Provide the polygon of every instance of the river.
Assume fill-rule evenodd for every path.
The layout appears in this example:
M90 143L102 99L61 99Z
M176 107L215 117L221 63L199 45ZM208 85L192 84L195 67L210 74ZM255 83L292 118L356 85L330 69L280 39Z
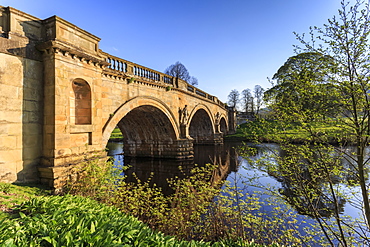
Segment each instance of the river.
M167 186L166 179L172 178L176 176L181 177L188 173L194 164L203 165L210 163L218 165L218 168L214 175L213 179L218 181L223 180L227 180L241 187L245 187L247 182L251 178L259 178L248 183L246 190L251 193L258 191L260 194L259 200L264 201L269 201L270 203L262 203L261 211L268 215L276 209L276 205L271 205L271 202L276 200L280 207L285 209L289 208L289 210L297 221L302 227L307 227L316 222L310 216L304 215L288 206L281 198L277 192L277 198L267 192L266 188L270 188L276 192L282 190L284 182L280 179L269 174L263 169L258 169L250 164L245 157L238 155L237 148L242 143L231 142L227 142L223 145L210 146L204 145L196 145L194 148L194 160L176 160L160 159L128 158L123 156L123 144L120 142L111 142L107 144L108 151L108 155L113 156L117 165L122 165L131 167L125 171L128 181L136 181L132 175L133 173L144 182L153 174L151 181L161 187L167 195L173 191ZM254 145L257 151L256 155L248 158L257 159L270 159L265 155L272 150L278 150L279 146L275 144L264 144L260 145ZM360 212L344 200L341 203L342 213L350 216L354 218L358 217ZM348 189L354 191L358 190L357 186ZM183 171L178 170L179 165ZM318 231L317 238L321 235Z

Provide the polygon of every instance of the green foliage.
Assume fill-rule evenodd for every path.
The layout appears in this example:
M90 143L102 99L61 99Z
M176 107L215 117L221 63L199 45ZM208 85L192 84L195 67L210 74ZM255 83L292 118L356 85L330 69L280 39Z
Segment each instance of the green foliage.
M247 182L242 182L239 180L249 181L249 178L243 178L235 176L233 182L226 182L220 193L215 199L201 219L196 228L204 239L211 240L220 238L237 240L239 238L251 240L252 239L257 243L272 243L277 242L284 245L293 246L302 246L304 242L307 244L312 243L312 235L303 235L299 232L299 228L294 211L282 206L281 201L274 199L266 203L275 210L266 213L263 209L267 204L260 199L263 195L259 192L249 192Z
M7 183L4 183L0 182L0 192L4 193L5 194L9 194L11 190L11 184Z
M212 243L190 241L190 242L177 240L173 237L165 235L159 232L155 232L132 216L125 215L114 207L109 207L87 198L67 195L67 196L40 197L32 199L26 202L18 208L18 218L14 219L5 219L0 222L0 246L99 246L212 246L242 246L261 247L263 246L252 242L250 244L240 240L236 241L225 240L220 242Z
M332 74L336 65L332 57L328 55L324 55L318 52L305 52L289 58L279 69L273 77L277 82L272 88L266 91L264 95L266 102L269 102L269 106L277 116L283 115L287 121L296 121L305 117L306 120L315 120L322 119L326 117L334 117L338 115L338 106L340 106L339 97L339 92L335 86L330 83L330 74Z
M370 141L370 116L369 112L370 106L369 96L370 82L370 45L369 41L370 27L370 9L367 1L356 0L352 6L343 0L338 15L332 18L322 27L314 27L310 29L310 40L306 40L304 35L296 35L303 47L296 46L298 54L287 61L274 76L278 83L265 94L274 112L274 117L282 126L280 133L272 132L281 145L281 157L275 157L276 162L264 167L268 173L282 181L283 187L280 191L281 195L302 213L312 215L326 238L326 245L337 246L369 245L369 234L370 212L368 182L369 161L367 147ZM343 214L343 201L354 205L364 213L354 222ZM357 196L350 197L353 184L361 188ZM301 145L291 145L292 140L300 139L299 134L304 134Z
M180 238L187 239L192 239L196 238L192 234L192 227L197 224L201 216L206 210L213 197L218 190L211 186L210 174L214 168L209 166L203 167L195 167L191 172L191 176L185 179L176 178L168 182L176 193L166 197L156 185L150 185L150 179L147 181L141 181L137 178L137 182L127 182L121 176L121 171L113 169L112 164L107 164L102 165L87 164L80 167L81 170L77 171L79 179L75 181L70 181L65 191L69 193L87 196L118 208L123 212L132 215L155 229L157 229L169 235L175 235Z
M235 138L256 143L265 142L271 142L280 143L284 142L293 143L312 143L319 142L317 143L344 144L355 143L354 137L347 125L343 119L339 120L333 119L325 121L312 121L307 123L298 121L290 122L278 117L276 120L256 119L258 120L245 123L239 126L236 134L227 136L230 139Z
M63 193L67 193L77 195L88 197L104 202L114 195L117 188L118 184L121 179L120 175L121 171L118 169L114 168L112 161L102 162L98 160L91 160L87 162L80 163L71 170L71 174L70 179L67 183L63 189Z
M16 220L2 221L0 232L0 243L9 246L172 246L176 244L186 246L191 244L179 241L176 241L174 237L165 236L159 233L155 233L149 228L131 216L126 216L113 207L107 207L91 200L85 198L68 196L60 197L56 197L41 198L33 199L23 204L19 209L19 218Z
M129 78L131 79L127 79L127 83L129 84L135 81L135 78L133 77Z
M110 138L111 139L118 139L122 140L123 138L123 136L121 131L117 126L112 132Z
M355 176L356 171L344 161L345 156L344 152L337 152L334 146L326 145L317 143L314 145L307 144L297 145L286 143L280 145L281 149L274 153L269 153L269 159L275 161L267 163L262 160L251 161L258 169L263 170L281 182L281 189L279 187L277 196L281 197L291 205L301 214L308 215L317 221L313 230L307 229L309 234L319 230L323 233L326 239L321 239L320 245L325 246L331 246L336 243L340 243L341 246L351 246L356 243L366 246L369 244L366 236L367 228L365 223L343 215L344 208L344 204L349 202L353 203L357 200L355 194L349 193L352 181ZM344 185L350 186L346 190Z
M50 193L50 190L46 190L46 189L39 185L32 185L28 184L17 185L8 183L4 183L0 182L0 219L7 217L12 217L12 208L16 205L18 205L27 200L36 196L46 195Z
M257 243L298 243L302 243L296 236L299 232L290 226L288 230L277 233L273 230L267 235L269 227L274 226L270 229L284 229L285 221L272 217L267 220L267 214L255 215L262 203L257 199L261 196L250 195L236 186L225 186L222 190L220 185L213 178L213 173L217 172L214 165L207 165L203 167L196 166L191 170L190 175L183 178L176 177L168 182L174 193L167 196L162 193L161 189L151 184L150 180L141 182L137 177L136 183L126 182L124 178L114 183L103 183L97 181L114 181L107 177L105 172L108 168L100 170L101 173L92 173L99 175L92 178L86 178L82 176L80 181L73 182L70 192L87 195L97 200L114 206L127 215L131 215L145 223L151 228L177 238L189 241L196 240L200 241L213 242L215 246L248 246L249 241L254 241L250 246L261 246ZM276 211L280 219L286 211L279 208ZM87 170L96 169L91 166L80 167ZM113 177L120 178L120 174L116 172ZM238 201L234 199L236 194L240 195ZM87 174L92 172L83 171L82 174ZM215 198L220 192L223 196ZM289 217L293 217L291 212L288 212ZM259 225L264 221L264 227ZM90 187L96 188L92 191ZM99 185L104 185L99 189Z
M200 233L197 228L202 217L207 211L212 202L213 198L219 193L218 184L212 180L212 174L216 167L209 164L204 167L196 166L190 171L190 176L186 177L182 179L176 178L169 181L169 185L175 192L167 198L168 200L169 209L164 216L158 229L168 234L177 236L184 239L205 239L203 232ZM211 239L215 241L221 240L222 238Z

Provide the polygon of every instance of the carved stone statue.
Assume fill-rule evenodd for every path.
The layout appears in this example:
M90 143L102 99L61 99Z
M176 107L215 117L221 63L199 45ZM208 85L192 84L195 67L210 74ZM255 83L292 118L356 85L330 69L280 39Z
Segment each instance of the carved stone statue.
M221 115L218 111L215 115L215 125L219 125L220 123Z
M185 125L186 125L188 117L187 105L185 105L185 107L183 109L179 108L179 114L180 120L180 124Z

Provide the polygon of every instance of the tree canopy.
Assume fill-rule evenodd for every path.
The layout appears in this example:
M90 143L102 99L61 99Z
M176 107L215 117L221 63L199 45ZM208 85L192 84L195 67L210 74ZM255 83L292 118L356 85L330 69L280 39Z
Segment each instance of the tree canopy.
M278 114L283 112L296 119L295 113L301 116L303 114L307 115L308 119L315 119L327 116L335 116L337 113L337 108L339 104L338 99L338 92L334 85L331 83L331 79L334 75L336 66L334 59L330 56L317 52L304 52L289 58L278 70L274 75L272 79L276 81L272 88L266 91L264 95L265 101L269 103L269 107L276 111Z

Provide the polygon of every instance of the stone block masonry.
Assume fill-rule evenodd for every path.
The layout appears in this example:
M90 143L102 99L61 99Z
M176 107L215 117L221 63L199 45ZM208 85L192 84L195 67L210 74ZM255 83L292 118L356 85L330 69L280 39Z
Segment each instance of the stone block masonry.
M193 143L221 144L223 135L234 128L232 116L222 103L216 97L190 85L186 82L132 62L108 54L99 49L100 38L56 16L42 20L10 7L0 7L0 181L13 182L43 182L57 189L63 185L76 165L92 159L103 161L107 158L104 150L111 133L117 125L124 135L125 155L164 158L189 159L193 158Z

